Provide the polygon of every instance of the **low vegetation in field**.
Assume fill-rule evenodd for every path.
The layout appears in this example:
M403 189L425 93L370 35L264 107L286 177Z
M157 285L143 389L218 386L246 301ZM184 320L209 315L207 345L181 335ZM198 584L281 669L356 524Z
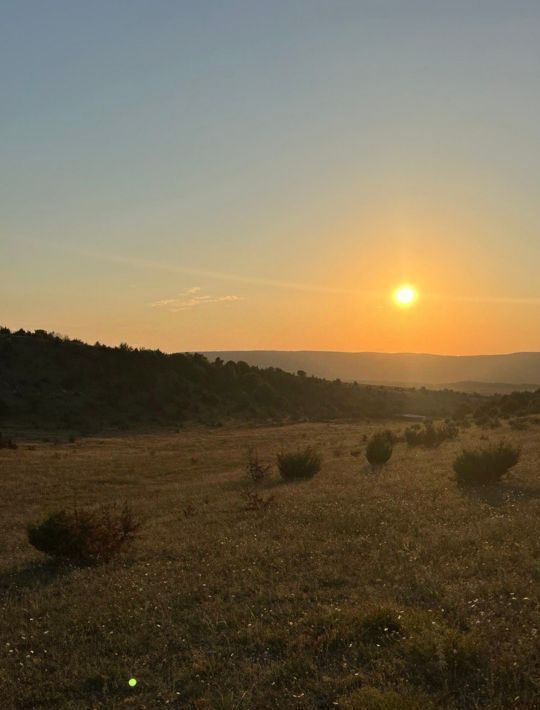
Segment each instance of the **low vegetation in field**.
M518 463L520 456L520 449L506 442L499 442L498 444L476 449L466 449L455 460L453 466L458 483L462 485L487 484L497 484L507 472Z
M246 503L245 510L246 510L258 513L266 513L271 505L273 505L275 501L275 495L270 495L264 496L255 491L243 491L243 497Z
M366 457L369 463L373 465L383 465L391 458L393 449L393 438L390 432L385 431L373 434L368 443L366 449Z
M132 540L141 525L135 520L130 507L126 505L119 511L109 506L102 506L98 509L85 509L75 508L69 511L65 510L50 514L42 522L29 525L27 529L29 543L40 551L54 558L85 565L90 565L109 560Z
M280 475L285 481L304 480L312 478L320 471L322 462L320 454L312 447L309 446L303 449L291 452L278 453L277 458L277 464Z
M249 480L257 485L267 479L271 470L272 466L269 462L264 464L260 461L258 452L250 447L247 453L246 472Z
M85 439L57 444L20 438L18 451L1 450L3 547L0 559L0 674L3 709L156 707L308 710L315 708L422 710L530 709L536 706L539 686L538 517L540 510L540 443L533 430L507 430L511 445L525 452L510 484L500 480L496 499L455 483L451 469L462 448L476 452L482 431L473 425L440 448L409 447L401 439L399 422L387 422L393 454L378 476L367 475L365 461L345 454L382 433L381 424L306 424L283 427L192 429L177 433ZM29 520L46 522L51 510L72 511L74 496L82 509L96 515L115 501L129 500L135 519L145 520L134 544L111 556L106 565L53 565L27 542L26 525ZM271 464L280 452L304 455L307 446L320 455L318 474L292 486ZM77 527L69 516L60 520L69 541ZM54 531L58 519L47 520Z
M405 440L409 446L422 446L430 448L437 447L445 441L453 440L457 438L459 434L459 427L453 422L443 422L437 425L431 422L421 425L415 425L406 429L404 435Z

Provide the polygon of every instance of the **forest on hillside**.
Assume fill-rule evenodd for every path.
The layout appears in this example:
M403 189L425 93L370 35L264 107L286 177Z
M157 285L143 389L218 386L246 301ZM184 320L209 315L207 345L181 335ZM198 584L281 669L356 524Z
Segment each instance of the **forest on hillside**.
M142 425L181 425L187 421L213 425L234 421L267 421L331 420L353 418L379 418L412 414L434 417L459 417L476 413L485 417L505 412L511 414L539 411L540 393L521 393L499 397L488 397L451 391L362 385L286 372L278 368L258 368L242 362L225 362L218 358L213 362L198 354L166 354L158 350L136 349L124 344L116 348L97 343L92 345L42 330L12 332L7 328L0 328L0 421L42 428L62 427L89 431L107 427L128 427Z

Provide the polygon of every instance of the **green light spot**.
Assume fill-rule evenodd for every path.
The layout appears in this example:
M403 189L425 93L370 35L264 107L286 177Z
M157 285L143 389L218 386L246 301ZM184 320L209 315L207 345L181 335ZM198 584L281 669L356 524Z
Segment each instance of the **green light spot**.
M135 687L137 683L137 680L135 678L131 678L128 683L130 687Z

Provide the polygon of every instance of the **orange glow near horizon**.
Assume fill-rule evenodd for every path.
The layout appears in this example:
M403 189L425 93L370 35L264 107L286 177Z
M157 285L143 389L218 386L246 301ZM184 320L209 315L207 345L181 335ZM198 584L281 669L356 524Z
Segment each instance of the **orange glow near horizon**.
M486 269L477 269L484 255L483 230L476 216L446 210L440 204L438 209L385 210L377 206L361 215L354 210L334 225L323 224L298 237L301 250L278 250L271 269L246 254L240 259L215 250L214 261L199 268L158 252L151 258L109 250L55 248L54 255L35 244L28 251L28 281L12 281L14 295L4 313L5 325L13 329L46 328L89 342L118 343L166 351L317 350L353 352L419 352L466 355L538 350L538 309L540 302L535 290L536 273L522 274L519 289L506 275L507 258ZM52 258L57 279L67 278L65 287L36 292L41 266ZM100 289L91 301L85 296L99 275ZM302 264L309 239L312 245L311 258ZM73 287L71 299L64 296Z

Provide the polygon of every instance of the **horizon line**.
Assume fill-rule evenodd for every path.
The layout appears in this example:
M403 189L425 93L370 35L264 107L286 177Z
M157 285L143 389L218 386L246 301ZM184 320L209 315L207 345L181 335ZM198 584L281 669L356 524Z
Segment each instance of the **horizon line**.
M88 340L62 333L54 329L48 330L42 327L25 329L21 326L15 329L4 323L0 323L0 327L7 327L11 335L15 335L19 329L35 335L36 331L43 331L49 334L75 341L81 342L89 346L93 346L97 343L113 348L125 343L136 349L159 351L169 355L184 354L255 353L319 353L345 355L402 355L436 357L460 358L505 357L516 355L540 355L540 350L522 350L490 353L458 354L418 351L351 350L331 350L310 348L292 349L260 348L215 348L207 349L203 348L184 350L164 350L156 345L152 347L133 345L125 341L120 341L117 345L111 344L98 340L93 343ZM70 326L75 330L79 326Z

